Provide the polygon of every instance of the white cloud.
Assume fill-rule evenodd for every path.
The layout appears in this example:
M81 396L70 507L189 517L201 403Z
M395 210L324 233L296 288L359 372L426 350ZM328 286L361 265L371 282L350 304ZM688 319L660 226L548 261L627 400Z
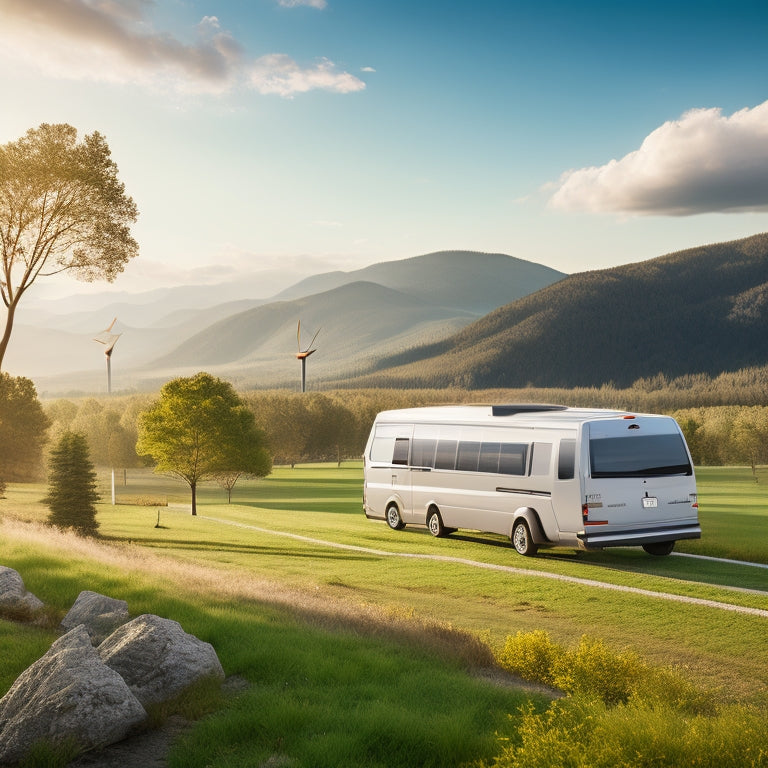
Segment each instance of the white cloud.
M372 73L376 72L376 69L372 67L368 66L365 66L361 68L361 72Z
M317 89L346 93L364 89L366 84L352 75L338 70L326 59L305 70L285 54L273 54L252 60L230 32L224 30L217 16L204 16L193 32L193 41L188 43L171 34L154 30L148 15L153 3L146 0L0 0L0 54L32 65L57 78L136 84L143 86L171 88L182 92L223 93L241 85L266 93L278 93L285 96ZM324 0L309 0L309 4L320 7Z
M270 54L260 57L250 68L250 79L252 86L262 94L277 94L284 97L290 97L297 93L301 93L316 89L326 90L338 93L349 93L365 89L365 83L349 73L338 71L333 63L327 59L322 59L312 67L302 68L290 57L284 54Z
M552 207L572 211L681 216L713 212L768 211L768 101L751 109L743 109L728 117L719 109L698 109L687 112L679 120L666 122L646 137L639 149L599 167L590 167L566 172L555 185L550 201Z
M287 7L307 6L322 10L328 6L326 0L278 0L280 6Z

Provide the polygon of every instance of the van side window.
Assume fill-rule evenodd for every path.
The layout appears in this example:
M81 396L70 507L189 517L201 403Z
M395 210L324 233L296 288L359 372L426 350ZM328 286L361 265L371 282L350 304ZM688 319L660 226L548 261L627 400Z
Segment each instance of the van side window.
M446 470L454 470L456 463L456 457L458 441L454 440L450 440L440 439L437 444L437 448L434 468Z
M456 464L456 470L477 472L481 443L473 441L459 441L458 452Z
M532 448L531 468L530 473L532 476L537 475L548 475L552 450L552 444L548 443L533 443Z
M558 480L564 480L573 479L575 468L575 453L576 441L571 439L562 439L560 442L558 460Z
M498 473L499 458L501 443L495 442L482 442L480 449L478 468L480 472L491 473Z
M408 465L409 445L409 438L396 438L394 445L394 450L392 459L392 463L398 465Z
M521 476L525 474L527 465L528 445L524 444L520 444L502 443L500 447L500 455L498 472L502 474L517 475Z
M437 441L434 439L426 439L414 438L413 443L410 463L412 466L433 468L435 464L435 454Z

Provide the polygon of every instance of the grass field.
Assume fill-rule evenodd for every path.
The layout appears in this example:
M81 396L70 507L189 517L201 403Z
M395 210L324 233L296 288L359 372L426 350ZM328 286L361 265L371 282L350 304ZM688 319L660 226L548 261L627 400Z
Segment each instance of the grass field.
M546 630L557 643L574 644L584 635L598 637L617 650L630 649L654 664L675 666L722 703L747 702L766 708L766 618L723 610L707 603L687 604L656 596L673 595L754 609L767 609L768 569L681 557L653 558L633 548L590 553L556 550L533 559L519 557L502 538L465 532L438 541L417 527L394 533L383 523L367 521L361 511L361 468L357 465L277 468L270 478L237 484L231 505L216 485L201 488L197 519L189 515L187 487L168 479L134 471L117 487L118 505L100 504L98 514L103 540L94 544L15 520L42 521L44 486L11 485L0 507L2 542L0 563L18 569L31 591L63 613L86 587L128 600L132 613L151 612L177 619L188 630L213 643L229 675L242 675L253 687L201 722L175 752L175 765L257 766L273 755L289 755L296 765L456 765L492 756L498 734L514 733L526 692L479 681L471 672L492 665L491 655L518 631ZM756 484L747 468L701 469L698 474L703 538L678 549L698 554L768 563L768 472ZM51 640L51 633L29 631L35 642L16 643L14 626L0 621L0 694ZM630 587L645 592L626 594L609 586ZM534 707L542 710L547 700L534 696Z

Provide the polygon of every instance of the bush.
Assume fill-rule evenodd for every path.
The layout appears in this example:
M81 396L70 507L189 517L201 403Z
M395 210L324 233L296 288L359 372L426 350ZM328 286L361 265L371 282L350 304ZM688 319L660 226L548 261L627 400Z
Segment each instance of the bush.
M556 701L541 715L530 709L524 711L518 742L503 744L502 751L489 766L495 768L656 768L690 766L701 768L766 768L768 764L768 730L764 725L764 714L748 707L732 706L715 716L685 715L671 706L646 704L637 702L610 707L602 702L579 696Z
M600 701L609 705L637 701L649 704L671 704L676 708L694 713L713 712L713 706L707 692L700 690L672 669L651 666L633 651L613 652L601 640L583 636L575 649L566 649L553 642L547 632L538 630L530 633L519 632L513 637L508 637L499 657L500 664L507 670L524 678L560 689L566 693Z
M553 642L544 630L508 637L498 659L506 669L525 678L559 688L569 695L552 703L545 713L537 713L531 706L521 711L522 721L516 740L500 742L502 753L488 766L495 768L653 768L688 766L703 768L768 768L768 730L764 725L765 713L749 707L731 706L718 711L707 692L699 689L671 668L652 667L632 651L615 653L600 640L583 636L576 648L566 649Z

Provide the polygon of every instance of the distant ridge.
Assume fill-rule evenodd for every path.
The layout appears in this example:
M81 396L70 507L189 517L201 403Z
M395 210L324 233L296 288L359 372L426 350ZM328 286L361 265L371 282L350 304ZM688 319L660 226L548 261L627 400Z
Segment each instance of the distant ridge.
M610 381L621 387L661 372L672 377L696 373L715 374L768 363L768 234L760 234L745 239L689 249L639 263L576 274L496 310L445 340L378 361L376 373L351 383L372 386L458 386L470 388L537 386L599 386Z
M169 353L155 359L147 368L165 371L217 366L259 382L289 377L295 366L296 324L299 318L309 332L322 327L322 352L312 358L312 370L315 377L342 373L352 375L368 369L375 356L402 350L445 337L478 318L490 308L563 277L562 272L500 254L459 251L447 251L379 264L349 273L332 272L306 279L264 304L224 318L193 335Z
M90 389L101 380L103 357L92 341L93 333L117 316L121 338L114 373L121 386L139 387L205 368L253 386L274 386L291 381L295 364L296 324L300 316L304 327L323 327L323 351L313 357L312 376L350 374L368 370L375 355L389 354L451 335L489 310L564 277L559 271L508 256L466 251L447 251L382 263L351 272L333 272L315 276L270 299L247 298L249 287L259 283L257 272L238 286L223 284L156 289L133 295L115 291L112 304L106 291L79 301L40 301L24 309L8 354L9 371L33 377L45 391ZM323 298L331 291L354 285L350 290ZM225 294L244 298L221 301Z
M372 282L444 306L454 306L481 315L542 288L565 277L564 273L542 265L503 254L457 250L435 252L397 261L381 262L361 269L348 272L334 271L307 278L278 294L275 299L295 299L361 281Z

